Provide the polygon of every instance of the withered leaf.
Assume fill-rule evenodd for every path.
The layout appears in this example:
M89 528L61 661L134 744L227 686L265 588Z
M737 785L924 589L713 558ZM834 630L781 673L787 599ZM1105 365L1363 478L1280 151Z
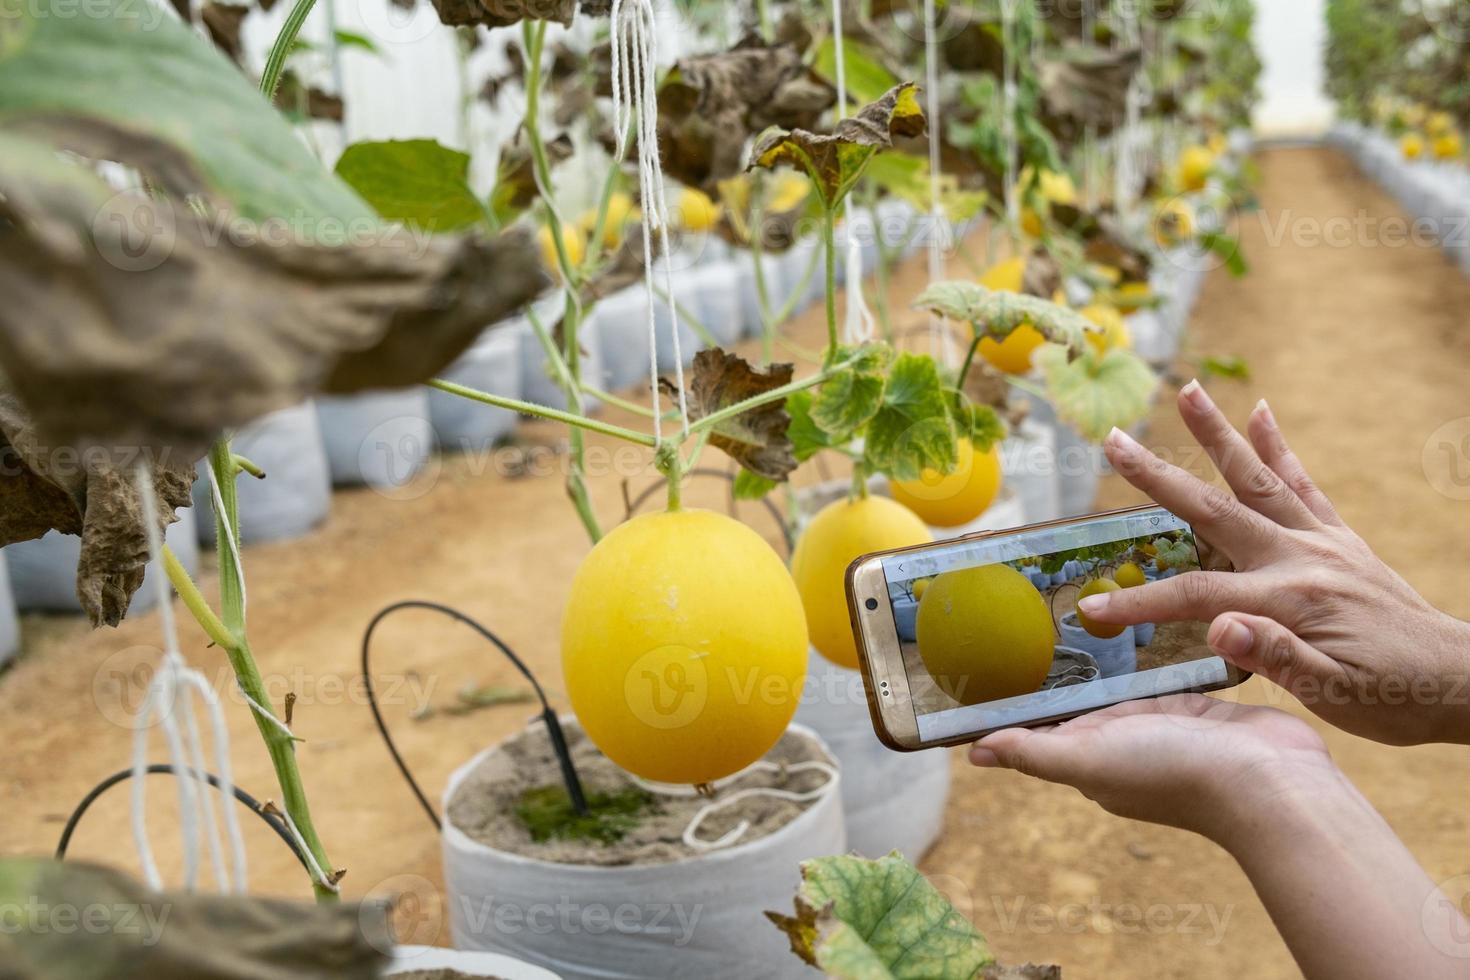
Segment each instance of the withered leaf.
M210 0L201 7L201 19L210 37L217 47L233 61L240 63L242 53L241 28L244 20L250 10L248 6L237 4L216 2Z
M39 902L51 909L114 910L109 928L49 929L7 929L0 936L0 956L8 980L53 980L63 975L166 980L370 980L381 976L392 941L386 906L367 903L312 904L271 899L153 891L118 871L74 861L61 862L21 858L7 861L0 883L0 903Z
M751 473L782 483L797 466L793 444L787 432L792 421L781 400L744 412L716 425L711 433L710 442L728 454ZM761 394L777 389L792 382L793 364L774 364L764 371L755 369L743 358L716 348L703 350L695 356L687 396L690 418L693 422ZM667 379L660 379L660 385L673 394L678 392Z
M494 28L512 25L524 20L538 20L553 21L569 27L577 9L577 0L432 0L442 23L452 26L479 24Z
M289 70L284 72L275 96L275 105L287 113L310 119L342 122L345 114L344 101L340 96L327 92L315 86L305 87L295 72Z
M177 453L168 448L143 455L139 447L106 448L94 445L85 447L48 443L17 399L0 390L0 457L6 465L0 473L0 499L6 507L0 517L0 546L36 538L53 529L82 537L76 595L94 625L117 625L125 615L133 595L142 584L148 553L141 498L137 491L135 468L141 459L148 465L155 490L160 532L176 520L175 510L190 504L198 454Z
M771 169L784 165L807 172L825 201L832 206L861 171L862 166L872 154L892 146L894 139L921 135L925 130L925 119L916 97L916 85L903 82L853 116L841 120L831 135L819 135L800 129L769 134L756 145L750 166Z
M981 972L979 980L1062 980L1062 971L1058 965L1041 965L1029 963L1018 966L995 964L987 967Z
M661 160L665 171L687 185L701 187L713 196L719 181L741 173L746 142L750 137L772 126L787 128L815 128L823 113L836 102L835 90L806 65L794 44L766 45L756 37L748 37L730 51L680 60L668 74L659 92L659 136Z
M225 216L201 217L191 210L133 193L116 194L81 167L65 165L51 152L22 140L0 136L0 295L0 368L43 433L58 442L171 447L185 454L205 448L221 432L322 391L334 393L423 382L459 356L485 327L525 305L546 284L534 248L526 236L434 238L380 227L356 229L349 244L330 246L300 241L287 223L261 226L258 237L234 236Z
M1042 96L1044 123L1065 143L1076 143L1089 128L1099 136L1109 136L1126 118L1128 89L1142 66L1142 51L1136 47L1116 51L1087 47L1067 48L1062 58L1043 62L1038 70Z
M523 129L518 129L515 135L502 146L497 171L497 180L490 197L491 210L502 224L507 224L534 202L539 194L535 179L532 151ZM570 158L575 148L569 134L563 133L546 142L545 147L549 164L554 167Z

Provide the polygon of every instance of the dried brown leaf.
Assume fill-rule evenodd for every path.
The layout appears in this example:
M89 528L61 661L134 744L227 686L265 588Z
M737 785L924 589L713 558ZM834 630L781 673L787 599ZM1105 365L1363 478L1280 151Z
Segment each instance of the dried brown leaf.
M1142 66L1142 52L1137 47L1115 51L1088 47L1067 49L1062 58L1043 62L1039 68L1045 124L1065 143L1074 145L1089 128L1099 136L1109 136L1127 117L1127 91Z
M577 0L432 0L442 23L453 26L482 24L491 28L509 26L524 20L540 20L553 21L569 27L577 10Z
M797 465L793 444L787 433L792 420L781 400L747 411L717 424L712 431L710 441L751 472L774 481L784 481ZM740 356L718 349L707 349L699 352L694 359L687 397L691 423L753 397L789 384L793 375L793 364L773 364L766 371L757 370ZM659 382L666 390L677 393L672 384L664 378Z
M217 47L233 61L240 63L242 50L241 31L243 22L250 10L248 6L237 4L216 2L209 0L201 8L200 17L210 37Z

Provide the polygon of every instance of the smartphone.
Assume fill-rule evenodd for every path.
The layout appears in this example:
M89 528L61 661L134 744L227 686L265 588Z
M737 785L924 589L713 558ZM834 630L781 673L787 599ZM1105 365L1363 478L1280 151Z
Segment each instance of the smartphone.
M1198 622L1146 624L1121 628L1093 622L1078 613L1077 600L1094 591L1128 587L1197 570L1232 571L1228 563L1183 520L1163 508L1150 506L987 533L861 557L847 571L846 590L871 717L880 740L896 751L914 751L969 742L1000 729L1055 723L1121 702L1187 692L1210 692L1241 684L1250 675L1225 662L1206 645L1207 624Z

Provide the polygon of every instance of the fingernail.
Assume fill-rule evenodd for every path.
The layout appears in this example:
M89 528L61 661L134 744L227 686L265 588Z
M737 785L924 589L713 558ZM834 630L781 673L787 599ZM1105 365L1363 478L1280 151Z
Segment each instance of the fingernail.
M969 758L973 766L985 768L994 768L1000 765L998 757L991 749L975 746L970 749Z
M1213 408L1213 403L1198 380L1193 379L1181 389L1181 395L1192 406L1198 410L1208 410Z
M1131 436L1121 429L1115 426L1111 430L1106 438L1105 443L1116 451L1127 456L1133 456L1142 450L1142 446Z
M1218 652L1232 658L1245 657L1253 647L1253 634L1245 624L1235 619L1227 619L1216 623L1209 638L1209 645Z
M1109 603L1109 595L1105 594L1097 594L1081 599L1078 604L1078 608L1083 612L1089 615L1095 615L1104 611Z
M1276 428L1277 424L1273 413L1265 398L1261 398L1256 407L1256 411L1271 427Z

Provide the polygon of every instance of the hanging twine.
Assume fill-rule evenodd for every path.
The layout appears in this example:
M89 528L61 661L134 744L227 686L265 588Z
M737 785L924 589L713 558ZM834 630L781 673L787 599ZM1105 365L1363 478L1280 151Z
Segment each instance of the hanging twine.
M854 345L871 341L876 336L876 321L865 301L862 286L862 248L853 219L853 210L850 200L844 203L845 225L847 233L847 247L844 259L846 302L843 337L845 344ZM843 17L843 0L833 0L832 6L837 98L836 117L839 122L846 116L847 98ZM877 225L874 221L873 232L877 235Z
M131 812L131 827L146 882L157 891L164 887L149 842L146 820L146 793L150 727L155 719L163 733L176 777L184 861L185 888L191 891L197 887L202 836L206 843L213 875L220 893L243 893L247 887L245 850L234 806L228 732L219 701L203 675L189 668L180 651L169 586L165 578L158 576L157 595L164 650L158 671L150 682L134 728ZM153 483L145 462L139 464L136 475L149 558L157 567L161 564L162 542ZM212 791L201 788L195 776L205 771L203 750L191 694L203 703L213 736L221 807L216 813ZM227 872L219 820L222 815L229 844L230 868Z
M650 360L651 395L655 438L661 442L661 406L657 361L656 291L653 280L655 252L662 261L666 303L673 326L672 339L679 407L684 434L689 432L678 310L672 276L668 236L669 216L657 137L656 19L651 0L612 0L611 80L618 161L626 159L628 131L636 125L640 192L643 205L641 217Z
M935 0L924 0L924 17L927 103L929 134L930 201L930 232L928 246L928 269L930 282L940 281L945 276L945 253L951 246L949 224L943 208L941 196L941 131L939 81L939 53L937 36ZM953 366L955 354L949 333L940 317L931 313L929 320L931 353L947 366Z

